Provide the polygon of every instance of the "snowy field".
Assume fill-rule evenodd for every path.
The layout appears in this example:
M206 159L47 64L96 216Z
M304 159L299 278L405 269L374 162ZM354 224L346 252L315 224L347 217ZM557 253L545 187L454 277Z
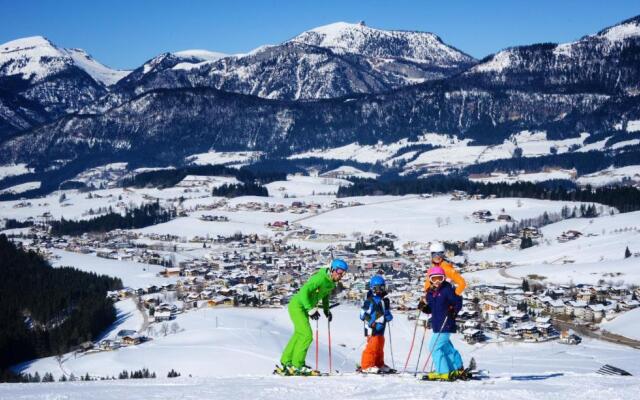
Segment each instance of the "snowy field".
M341 186L349 186L353 184L349 181L344 179L321 177L317 177L290 175L286 181L275 181L264 185L268 190L270 196L279 197L296 197L318 195L335 195Z
M474 345L463 343L458 335L454 335L454 343L467 361L473 356L480 367L490 371L491 379L477 382L437 383L418 382L410 375L393 377L357 376L352 373L361 353L364 342L357 307L341 306L335 310L332 326L333 366L342 376L323 378L283 378L269 375L292 331L285 309L203 309L180 315L176 320L182 331L165 336L158 335L148 343L116 351L65 358L61 367L70 374L116 375L124 369L136 369L146 367L163 377L172 367L183 375L175 380L160 379L145 381L0 385L0 398L12 399L29 398L109 399L121 397L136 398L227 398L324 398L329 395L344 398L359 398L373 395L391 398L432 398L445 396L480 399L547 398L607 398L625 398L640 389L640 378L602 377L594 372L604 363L622 366L634 374L640 373L640 351L598 341L587 339L579 346L570 346L552 342L533 344L499 342ZM408 351L413 325L403 314L398 313L391 326L395 366L401 369ZM39 360L23 366L24 371L52 372L57 378L62 372L54 357ZM328 348L326 319L320 319L320 369L328 370ZM306 357L309 364L314 364L314 344ZM410 373L415 369L417 347L409 364ZM392 364L390 345L387 339L386 362ZM423 336L420 328L417 341Z
M610 332L634 339L640 340L640 308L636 308L621 315L610 321L605 322L601 324L601 328Z
M636 249L640 248L640 211L588 219L584 218L566 220L546 226L541 229L543 236L541 244L524 250L506 248L500 245L486 250L468 252L468 257L470 262L495 261L510 261L514 266L506 271L509 278L495 269L476 272L468 274L469 279L484 282L516 283L531 274L543 275L550 283L588 283L595 284L601 279L613 283L640 284L640 259L636 257L624 259L625 248ZM562 243L555 240L559 235L568 230L578 230L584 235L577 239Z
M121 278L124 286L133 288L146 287L152 285L163 285L171 282L175 282L176 278L166 278L156 275L165 268L162 266L138 263L131 261L114 260L98 257L94 255L76 253L54 249L53 254L59 257L50 262L54 267L71 266L84 271L113 276Z
M355 232L367 233L377 230L395 233L401 242L412 241L427 242L435 240L467 240L476 235L484 235L504 224L496 221L488 223L475 223L471 217L473 211L485 209L491 211L496 216L504 212L517 220L536 217L546 212L559 212L565 204L571 207L577 203L547 201L531 199L495 199L460 201L450 201L450 195L424 199L414 195L408 196L383 196L367 197L373 203L356 207L339 209L305 219L303 224L315 229L320 233L343 233L348 236ZM359 200L363 198L350 198L345 200Z

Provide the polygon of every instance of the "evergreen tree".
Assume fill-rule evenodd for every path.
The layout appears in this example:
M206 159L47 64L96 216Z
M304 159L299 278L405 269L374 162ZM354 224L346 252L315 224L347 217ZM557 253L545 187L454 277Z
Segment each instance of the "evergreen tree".
M627 258L631 257L632 255L632 253L630 251L628 245L625 250L625 254L624 257Z

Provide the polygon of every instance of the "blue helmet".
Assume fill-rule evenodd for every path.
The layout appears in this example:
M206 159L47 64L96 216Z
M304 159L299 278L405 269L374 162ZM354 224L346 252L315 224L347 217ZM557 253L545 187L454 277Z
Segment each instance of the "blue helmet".
M348 264L342 259L334 259L331 263L330 267L331 271L337 270L341 270L348 271Z
M385 286L385 282L384 278L380 275L374 275L370 280L370 288L372 288L372 289L377 286Z

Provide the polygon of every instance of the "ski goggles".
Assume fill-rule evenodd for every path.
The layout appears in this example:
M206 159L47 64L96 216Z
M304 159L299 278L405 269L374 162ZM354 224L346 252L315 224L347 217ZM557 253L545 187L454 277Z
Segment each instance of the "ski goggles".
M371 288L371 290L375 293L381 293L385 291L386 290L386 286L384 285L376 285Z
M444 252L435 252L431 253L431 255L432 258L437 257L444 258Z
M433 275L429 276L429 281L432 283L441 283L443 282L445 278L444 275Z
M333 273L334 273L340 276L342 276L347 272L343 269L335 269L330 272Z

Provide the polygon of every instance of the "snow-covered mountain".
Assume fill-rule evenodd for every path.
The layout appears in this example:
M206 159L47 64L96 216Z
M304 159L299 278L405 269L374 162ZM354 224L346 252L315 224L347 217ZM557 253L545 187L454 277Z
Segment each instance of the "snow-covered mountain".
M451 68L461 64L472 64L476 62L474 58L446 44L435 34L426 32L385 30L368 27L362 22L355 24L338 22L312 29L295 37L290 41L331 49L338 52L344 52L357 54L369 57L391 59L402 58L422 63L428 63L446 68Z
M69 117L0 143L0 162L12 163L76 158L98 154L107 159L115 153L127 157L144 157L174 162L188 155L210 151L262 151L267 156L285 156L358 144L392 143L404 139L414 142L425 133L451 135L479 146L477 160L492 159L487 155L515 155L515 147L504 141L521 131L542 131L550 142L589 136L579 148L603 151L625 151L627 159L634 157L636 137L624 137L626 125L640 119L640 96L635 95L640 77L640 38L637 34L639 16L567 45L540 44L507 49L476 64L462 53L447 47L432 34L371 29L365 26L340 23L314 29L276 46L264 46L247 54L230 56L192 51L161 54L108 88L109 92L83 109L87 115ZM402 154L401 161L424 162L417 151L410 157ZM437 74L450 76L416 84L427 76L435 78ZM447 75L466 65L466 73ZM390 154L389 162L400 155Z
M444 78L464 70L475 63L475 59L444 43L436 36L430 33L378 30L359 24L336 23L305 32L279 45L262 46L246 54L228 56L218 53L191 51L163 54L150 60L116 85L109 95L90 107L87 112L103 111L150 90L189 87L212 87L230 92L253 95L265 98L287 100L334 98L357 93L378 93L431 80Z
M561 44L546 43L510 48L489 56L464 74L462 80L478 83L489 87L516 88L529 91L552 90L568 92L585 91L613 94L636 95L640 94L640 22L640 15L605 29L595 34L586 36L574 42Z
M113 84L127 75L130 71L115 70L105 66L94 59L82 49L70 49L60 48L47 39L41 36L32 36L11 41L0 45L0 76L15 76L19 75L25 80L32 82L38 82L62 72L71 66L75 66L83 70L98 82L108 86Z
M36 36L14 40L0 45L0 88L33 101L43 106L51 119L78 110L107 93L106 87L116 82L129 72L113 70L99 63L82 50L60 48L44 37Z

